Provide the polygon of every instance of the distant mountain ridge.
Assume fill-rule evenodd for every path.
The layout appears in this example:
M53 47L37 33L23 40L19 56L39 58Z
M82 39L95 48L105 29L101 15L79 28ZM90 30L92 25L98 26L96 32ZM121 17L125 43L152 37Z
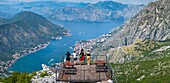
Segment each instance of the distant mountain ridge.
M114 11L117 10L121 10L128 7L128 4L123 4L118 2L110 1L101 1L95 4L91 4L91 6L93 6L103 10L110 10Z
M25 12L21 12L15 15L11 18L6 20L2 25L0 25L0 60L4 61L11 60L12 58L12 54L16 53L14 52L19 52L29 48L37 46L37 45L45 43L51 40L52 37L63 36L67 31L66 29L60 26L54 24L49 21L45 18L35 13L34 13L27 11L23 11Z
M32 2L23 2L11 4L0 4L0 16L3 17L7 18L13 16L13 15L22 11L29 11L34 12L41 15L45 17L47 17L55 11L66 6L75 7L76 7L80 8L85 6L89 4L90 3L81 3L69 2L65 2L49 1L34 1Z
M28 2L12 4L4 4L0 5L0 16L6 17L10 17L10 16L15 14L21 11L31 11L39 14L50 19L50 20L61 21L75 21L82 22L86 21L93 22L107 22L122 21L126 20L132 17L146 6L142 5L131 5L119 3L118 2L108 1L99 2L94 4L86 3L65 2L46 1L38 1L36 2Z
M76 21L81 22L85 21L96 22L109 22L124 21L128 19L133 17L134 16L141 10L146 6L142 5L134 5L122 4L117 2L109 1L105 1L103 2L99 2L95 4L90 4L86 6L81 8L71 7L65 7L58 10L54 13L49 16L50 20L51 19L62 21Z

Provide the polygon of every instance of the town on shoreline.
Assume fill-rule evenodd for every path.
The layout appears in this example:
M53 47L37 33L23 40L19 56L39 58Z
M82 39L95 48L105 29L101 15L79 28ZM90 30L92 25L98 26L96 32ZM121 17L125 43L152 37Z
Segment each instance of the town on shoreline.
M16 52L16 53L12 55L13 59L6 62L2 61L0 61L0 73L1 75L0 76L5 77L9 76L7 75L13 72L11 71L10 71L7 69L13 65L11 64L14 64L18 59L28 55L42 49L46 48L50 43L51 42L46 42L48 43L40 44L38 45L29 49L21 51L20 53Z
M15 59L10 60L6 62L0 61L0 74L1 74L0 76L5 77L7 77L13 72L8 70L10 66L11 68L12 64L14 64L18 59L28 55L42 49L46 48L50 43L50 40L49 42L42 44L40 44L36 46L26 50L24 50L19 53L17 52L11 56ZM109 34L105 34L97 38L89 40L84 41L80 41L76 42L76 43L73 49L76 51L79 51L81 48L88 47L89 51L90 50L92 49L91 45L101 42L103 42L112 35L108 33ZM58 40L62 39L60 38L62 37L58 37L54 38L53 36L53 39ZM70 35L72 34L69 33L65 34L65 36L72 36Z

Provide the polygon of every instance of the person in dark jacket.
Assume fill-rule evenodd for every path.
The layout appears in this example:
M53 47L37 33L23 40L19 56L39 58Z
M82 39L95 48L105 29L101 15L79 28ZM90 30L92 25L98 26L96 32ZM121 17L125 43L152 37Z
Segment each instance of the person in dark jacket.
M67 51L66 56L66 60L69 61L70 61L70 57L71 53L70 55L69 51Z

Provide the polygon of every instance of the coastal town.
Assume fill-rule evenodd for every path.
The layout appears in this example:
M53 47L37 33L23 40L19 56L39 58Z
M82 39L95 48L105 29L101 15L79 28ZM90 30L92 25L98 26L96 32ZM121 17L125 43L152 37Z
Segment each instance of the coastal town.
M12 71L8 71L8 68L12 66L12 64L16 62L17 59L18 61L18 59L27 55L35 52L42 49L46 48L50 43L51 42L48 42L44 44L40 44L36 46L26 50L24 50L20 52L16 52L16 53L12 55L13 59L6 62L2 61L0 61L0 76L5 77L7 77L10 73L11 75Z
M94 49L92 46L96 44L104 42L104 41L110 37L111 37L111 33L106 33L108 34L105 34L97 38L89 40L85 40L77 41L75 45L74 50L77 51L81 50L81 48L89 49L90 50Z
M5 77L7 77L11 72L12 74L12 71L8 71L8 68L12 66L12 64L16 62L17 59L18 61L18 59L27 55L35 52L42 49L46 48L50 43L51 42L48 42L44 44L39 44L38 46L30 48L31 49L24 50L20 52L16 52L16 53L12 55L13 59L6 62L2 61L0 61L0 71L1 75L0 76ZM88 46L91 46L95 44L104 42L107 38L111 37L111 34L107 33L109 34L105 34L95 39L88 40L86 41L82 41L76 42L74 49L74 50L78 50L77 51L81 49L81 48L88 47L89 50L91 50L94 48ZM56 40L58 40L62 37L57 37L54 39L59 38ZM72 34L68 34L68 32L66 36L70 36Z
M8 70L10 66L11 68L12 64L14 64L18 59L28 55L42 49L46 48L50 43L50 41L46 42L48 43L40 44L34 47L28 48L19 52L14 52L16 53L12 55L13 59L5 62L6 61L1 61L0 59L0 77L7 77L12 74L13 71L10 71ZM67 32L63 32L63 35L67 36L71 36L72 34L71 35L70 30L65 31ZM56 40L60 40L63 38L60 36L56 36L58 37L53 37L50 39L54 40L52 39Z

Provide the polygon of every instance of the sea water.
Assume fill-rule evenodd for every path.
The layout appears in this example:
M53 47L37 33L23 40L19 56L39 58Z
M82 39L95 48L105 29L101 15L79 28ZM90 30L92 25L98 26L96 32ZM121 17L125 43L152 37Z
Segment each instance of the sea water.
M69 29L72 36L63 36L61 40L52 40L49 45L44 49L38 51L34 53L28 55L17 60L9 69L10 70L20 72L32 72L37 71L42 69L41 64L51 65L50 64L52 63L59 62L60 59L62 55L63 55L68 51L72 52L73 50L69 47L73 47L75 45L76 41L84 40L88 40L91 39L96 38L104 34L109 32L112 29L123 24L122 22L110 23L105 23L87 22L53 22L56 24L63 25L64 27Z

